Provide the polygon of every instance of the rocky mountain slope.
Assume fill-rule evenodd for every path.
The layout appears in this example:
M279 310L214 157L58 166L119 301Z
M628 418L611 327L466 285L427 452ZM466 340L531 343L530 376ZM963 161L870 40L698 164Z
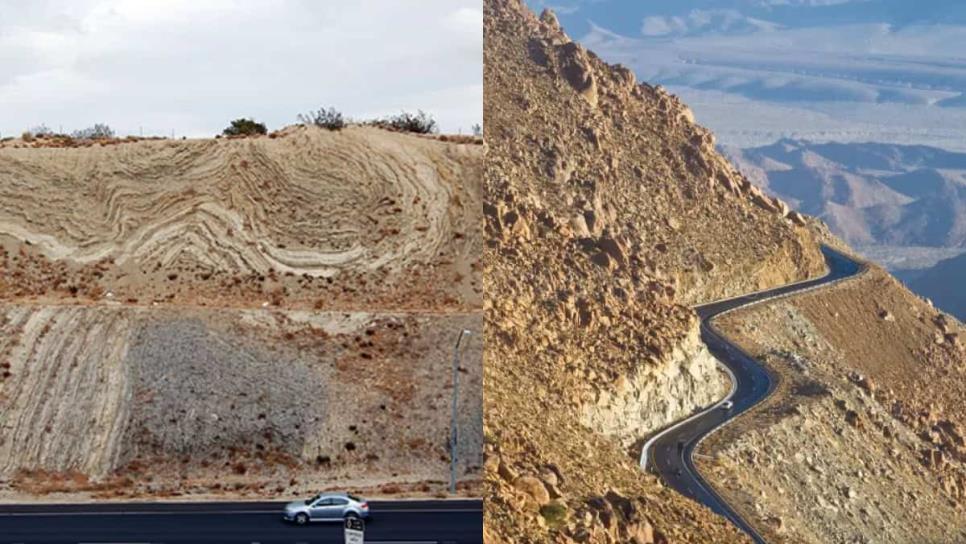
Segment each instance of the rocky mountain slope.
M713 485L771 542L958 542L966 538L966 448L966 411L961 400L966 393L966 331L960 323L911 294L884 271L874 266L868 273L827 290L821 290L743 310L719 318L718 325L750 353L766 363L780 379L777 392L755 410L705 441L697 459Z
M27 500L56 495L64 500L113 497L220 496L288 497L330 488L351 488L367 494L437 493L448 479L452 348L461 329L473 330L462 354L460 422L461 493L478 493L482 460L481 174L483 148L356 126L337 132L294 126L272 137L184 141L160 140L62 148L12 141L0 150L0 499Z
M779 200L765 195L715 152L713 136L695 124L687 107L658 87L637 83L630 70L606 64L564 34L551 12L537 18L517 0L484 1L485 223L484 275L486 296L485 418L487 501L484 527L487 542L591 541L596 542L738 542L744 538L722 519L671 492L637 468L634 458L644 435L722 396L728 385L699 339L691 303L751 291L819 274L825 267L808 220Z

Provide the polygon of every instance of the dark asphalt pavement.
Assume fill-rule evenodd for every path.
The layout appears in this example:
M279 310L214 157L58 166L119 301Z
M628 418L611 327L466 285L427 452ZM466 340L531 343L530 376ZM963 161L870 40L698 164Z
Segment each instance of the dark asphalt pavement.
M650 463L667 484L679 492L705 505L728 519L759 543L765 543L759 534L728 506L700 476L693 463L692 456L695 448L703 437L727 421L737 416L762 400L772 391L774 381L768 370L718 333L710 322L712 318L724 312L744 305L814 288L855 275L864 270L863 265L828 247L822 247L830 272L823 277L722 301L706 304L695 308L702 321L701 328L702 338L712 353L732 371L736 379L737 387L731 399L734 404L732 409L715 408L669 431L654 442L648 456Z
M224 502L220 503L160 503L44 505L0 505L0 544L22 543L65 544L90 543L250 544L343 543L342 523L314 523L302 528L282 521L283 502ZM365 540L366 544L431 544L482 544L482 502L478 500L448 501L370 501L370 519L366 520Z

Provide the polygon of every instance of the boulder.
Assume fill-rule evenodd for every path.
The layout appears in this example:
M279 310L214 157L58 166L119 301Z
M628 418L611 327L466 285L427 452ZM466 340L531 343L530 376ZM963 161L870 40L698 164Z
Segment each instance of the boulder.
M629 89L634 87L636 84L636 77L633 71L621 65L616 65L613 69L614 74L622 86Z
M594 254L591 258L591 262L609 271L611 271L617 268L617 262L610 257L606 252L601 251Z
M790 211L788 205L782 200L776 197L773 200L774 205L782 217L787 217Z
M583 238L587 238L591 236L591 232L589 228L584 214L576 214L571 221L571 226L576 237Z
M609 237L603 237L598 240L597 245L601 252L606 254L617 263L618 266L624 266L626 263L626 259L625 252L621 244L613 238Z
M517 478L517 474L515 470L505 462L501 461L498 468L498 473L500 477L509 482L514 482Z
M568 42L557 47L558 60L564 78L576 92L582 98L592 107L597 107L598 99L597 84L592 65L583 47L573 42Z
M772 199L763 194L759 194L752 197L752 201L757 205L763 209L772 213L776 213L779 212L779 208L775 204Z
M557 17L555 13L552 9L546 8L540 13L540 21L550 27L551 29L559 31L561 28Z
M653 526L646 520L640 520L640 521L626 525L625 533L626 541L635 544L655 544Z
M543 506L550 502L551 498L547 489L541 480L533 476L526 475L518 477L514 483L514 487L528 496L538 506Z
M484 470L489 473L498 473L500 462L499 458L495 455L487 454L484 464Z
M845 418L847 423L854 428L859 429L863 428L862 422L858 413L852 410L847 410Z

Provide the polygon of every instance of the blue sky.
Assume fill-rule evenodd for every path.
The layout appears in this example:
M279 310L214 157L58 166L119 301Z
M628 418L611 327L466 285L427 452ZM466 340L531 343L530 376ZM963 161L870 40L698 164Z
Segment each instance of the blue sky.
M686 16L695 11L699 12L735 10L749 17L771 20L784 25L797 27L808 26L840 25L865 22L883 22L898 26L924 22L966 23L966 3L958 0L527 0L527 4L537 12L546 7L553 8L569 33L579 37L590 30L589 21L625 35L633 35L639 32L646 17L661 16L665 17Z

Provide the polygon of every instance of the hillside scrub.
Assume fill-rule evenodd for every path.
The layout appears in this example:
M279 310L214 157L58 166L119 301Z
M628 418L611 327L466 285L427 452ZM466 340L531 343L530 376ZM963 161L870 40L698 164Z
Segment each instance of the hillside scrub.
M327 109L322 108L317 111L299 115L298 119L300 123L307 126L312 125L329 130L335 131L343 129L347 124L342 113L331 107Z
M435 134L439 132L437 123L431 115L419 109L416 114L409 112L403 112L399 114L371 121L367 124L395 131L422 134Z
M267 134L267 129L265 125L252 119L244 118L232 120L230 126L223 130L223 135L228 136L238 136L261 135Z
M113 129L106 124L96 124L91 127L75 131L70 135L76 139L92 139L96 140L105 139L111 139L115 137L115 133Z

